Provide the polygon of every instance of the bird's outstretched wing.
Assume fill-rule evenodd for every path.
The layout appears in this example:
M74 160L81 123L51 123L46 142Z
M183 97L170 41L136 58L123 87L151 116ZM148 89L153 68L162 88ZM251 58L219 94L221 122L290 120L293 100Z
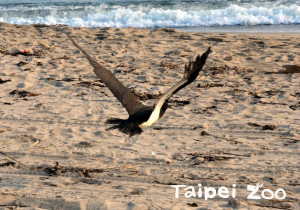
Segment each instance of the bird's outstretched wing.
M130 116L134 114L140 110L145 106L134 96L132 92L121 83L110 71L100 64L84 50L81 48L71 36L67 34L70 39L76 48L77 47L83 53L88 60L91 65L94 69L95 74L100 77L102 82L107 86L114 95L121 103L125 108L129 114Z
M204 65L209 54L211 52L210 47L209 47L205 53L203 53L201 57L199 56L194 60L196 61L190 61L188 66L185 66L185 69L183 79L171 88L158 99L155 104L155 109L160 110L163 105L170 97L183 88L194 81L197 77L199 73ZM149 121L151 121L151 119L152 115L151 114ZM155 112L154 110L153 114ZM154 115L153 118L155 117Z

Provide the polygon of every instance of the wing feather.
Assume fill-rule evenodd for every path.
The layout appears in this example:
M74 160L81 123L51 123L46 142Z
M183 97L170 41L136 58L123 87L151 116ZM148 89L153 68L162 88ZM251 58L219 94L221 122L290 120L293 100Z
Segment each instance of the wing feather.
M191 83L196 79L203 67L206 61L208 56L211 51L209 47L206 52L201 55L203 56L197 56L197 57L194 62L190 61L188 66L185 66L185 69L183 79L171 88L159 98L155 104L155 106L159 106L159 110L164 103L167 100L173 95L186 86Z
M134 114L140 110L145 107L133 94L130 90L123 85L110 71L100 64L84 50L82 49L72 37L68 35L68 36L74 45L76 47L83 53L88 60L90 64L94 69L94 73L101 78L101 80L110 90L126 109L130 116Z

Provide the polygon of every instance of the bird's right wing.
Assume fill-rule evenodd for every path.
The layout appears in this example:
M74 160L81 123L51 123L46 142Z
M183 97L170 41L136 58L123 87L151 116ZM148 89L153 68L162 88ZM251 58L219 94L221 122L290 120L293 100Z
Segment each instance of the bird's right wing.
M83 53L88 60L91 65L94 69L95 74L100 77L102 82L107 86L114 95L121 103L126 109L130 116L134 114L144 107L145 107L133 94L130 90L123 85L112 73L103 66L100 64L93 58L84 50L80 47L70 35L68 35L68 36L76 48L77 47Z

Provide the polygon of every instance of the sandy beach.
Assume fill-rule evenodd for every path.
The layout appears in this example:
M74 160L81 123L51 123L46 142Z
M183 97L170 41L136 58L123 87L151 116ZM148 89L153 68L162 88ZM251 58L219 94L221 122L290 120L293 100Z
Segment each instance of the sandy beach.
M9 209L216 209L300 209L300 88L300 34L203 33L195 32L184 32L174 29L96 28L76 28L60 25L53 26L41 25L16 25L0 23L0 190L0 208ZM65 33L69 33L79 44L102 64L114 73L119 80L147 105L154 104L156 98L182 78L184 65L211 46L213 50L197 80L171 98L170 107L159 121L145 130L141 135L130 138L117 130L106 131L105 121L112 117L127 118L127 112L94 73L86 58L71 42ZM224 186L231 190L235 183L236 197L222 198L217 196L207 200L197 197L186 198L184 188L180 189L179 198L175 198L175 188L170 185L198 186L199 185L217 188ZM259 183L264 184L258 191L259 196L264 189L276 190L282 188L286 193L286 199L248 199L247 185L255 186Z

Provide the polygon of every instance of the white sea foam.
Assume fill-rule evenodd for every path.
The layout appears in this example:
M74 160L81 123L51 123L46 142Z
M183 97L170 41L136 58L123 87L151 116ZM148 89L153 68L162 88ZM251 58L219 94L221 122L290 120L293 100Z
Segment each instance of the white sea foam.
M268 6L250 6L230 5L224 8L214 9L194 8L196 7L184 8L152 7L148 5L137 5L121 6L119 5L109 6L105 4L100 5L78 6L50 6L28 7L21 6L17 7L9 8L0 7L0 21L18 24L33 24L37 23L46 24L64 24L72 26L81 27L136 27L140 28L147 27L174 27L197 26L215 26L248 25L265 25L288 24L300 24L300 6L295 4L291 5Z

